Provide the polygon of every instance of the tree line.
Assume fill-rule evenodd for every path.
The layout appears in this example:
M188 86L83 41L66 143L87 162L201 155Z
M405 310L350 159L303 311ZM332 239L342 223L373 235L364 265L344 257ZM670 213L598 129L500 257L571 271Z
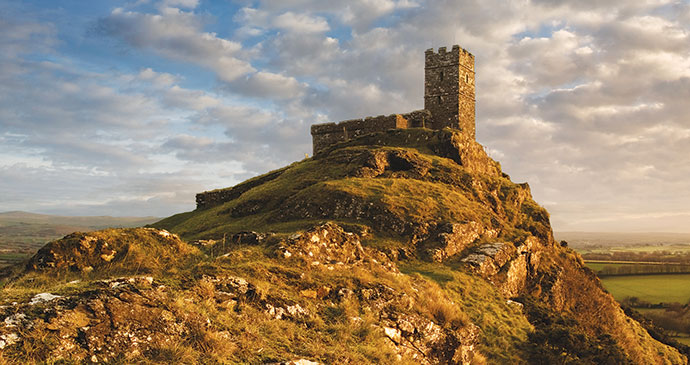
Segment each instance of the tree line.
M581 255L585 260L620 261L651 262L673 263L680 264L686 264L690 265L690 252L675 252L663 250L658 251L647 252L641 251L624 251L602 252L595 252L585 253Z
M616 264L612 265L605 265L600 269L595 271L599 277L612 276L632 275L655 274L683 274L690 273L690 265L678 264Z

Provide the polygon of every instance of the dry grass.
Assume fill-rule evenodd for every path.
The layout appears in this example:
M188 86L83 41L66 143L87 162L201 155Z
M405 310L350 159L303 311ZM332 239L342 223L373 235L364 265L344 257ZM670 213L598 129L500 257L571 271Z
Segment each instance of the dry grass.
M417 304L417 310L425 314L429 314L436 324L452 329L458 329L470 323L468 316L453 302L449 299L443 289L437 284L433 282L426 282L419 293L419 298Z

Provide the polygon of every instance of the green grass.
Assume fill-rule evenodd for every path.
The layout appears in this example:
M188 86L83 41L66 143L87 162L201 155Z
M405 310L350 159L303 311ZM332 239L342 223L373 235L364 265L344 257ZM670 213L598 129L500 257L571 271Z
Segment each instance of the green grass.
M468 199L465 195L451 189L445 184L426 182L404 179L391 179L381 178L377 179L355 178L351 178L329 182L315 189L328 193L341 191L352 195L370 198L375 203L381 203L392 212L409 219L420 220L433 216L442 221L456 221L479 220L484 217L479 216L484 209L479 204Z
M602 283L607 290L619 301L627 297L637 297L642 300L652 303L659 303L663 302L668 303L672 302L687 303L690 299L690 274L674 274L664 275L642 275L616 276L601 278Z
M162 277L173 277L192 268L204 257L199 249L175 238L162 236L156 229L136 228L108 229L86 233L75 233L50 243L42 251L43 258L54 257L53 266L37 266L33 269L20 265L10 268L5 277L0 277L0 303L11 301L14 297L21 298L75 280L95 280L127 275L158 275ZM37 261L29 261L29 266L37 265ZM110 258L104 260L103 255ZM50 255L45 254L50 251Z
M315 207L324 207L329 220L342 224L365 224L385 232L387 225L375 221L375 215L385 214L402 224L406 222L422 225L432 217L435 222L457 222L472 221L483 222L485 226L492 226L494 222L505 221L505 226L511 226L518 219L527 219L532 211L544 211L541 207L530 201L525 201L522 206L530 211L518 212L509 204L505 204L506 217L500 217L487 207L473 183L477 179L484 186L491 186L505 195L517 200L521 188L507 179L498 177L475 176L465 173L453 160L429 155L414 155L417 160L427 162L433 171L430 176L442 176L436 181L426 181L415 178L398 178L385 175L374 178L353 177L359 165L349 161L349 157L361 159L369 153L364 147L351 147L328 156L329 161L307 159L291 165L278 177L246 191L236 199L212 208L179 214L154 224L154 226L170 230L189 240L210 238L219 239L224 235L249 230L268 232L285 233L307 228L326 219ZM350 216L347 209L329 212L339 201L351 201L362 205L362 211L371 206L376 213L358 217ZM309 214L300 211L289 216L280 216L292 207L308 207ZM260 207L249 214L235 214L236 210L248 205ZM530 221L520 228L526 229L535 223ZM387 147L376 150L391 151L398 149Z
M446 294L469 318L472 322L482 328L480 351L487 356L488 363L496 363L515 364L522 363L522 346L527 341L528 333L532 330L532 326L520 310L507 304L505 299L495 286L476 276L443 264L429 263L414 261L400 262L400 271L410 276L417 275L437 283Z
M4 263L12 264L20 262L30 257L31 255L30 253L14 252L11 252L7 253L0 253L0 266Z
M235 199L218 206L172 216L152 225L178 233L185 239L219 239L224 235L248 230L283 233L307 228L325 219L347 224L360 223L382 231L386 228L376 224L374 215L388 215L400 222L424 226L432 217L434 222L453 222L474 221L483 222L486 227L497 223L507 228L523 221L518 228L538 232L549 230L529 219L531 215L547 216L543 209L529 199L523 202L524 189L504 177L471 173L451 159L435 155L428 147L426 138L438 139L440 134L422 130L392 135L387 147L377 147L353 145L332 151L319 158L304 159L288 166L275 179L269 179L245 191ZM373 158L380 158L388 153L403 155L415 164L429 169L426 173L387 170L375 178L361 178L364 166L370 166ZM356 216L345 207L335 212L329 211L340 201L351 201L350 205L359 203L365 214L367 205L373 209L368 215ZM501 205L495 213L487 204L486 190L496 191ZM411 142L413 148L396 147ZM296 206L302 209L290 215ZM520 201L521 210L516 206L515 201ZM326 211L318 211L321 206Z

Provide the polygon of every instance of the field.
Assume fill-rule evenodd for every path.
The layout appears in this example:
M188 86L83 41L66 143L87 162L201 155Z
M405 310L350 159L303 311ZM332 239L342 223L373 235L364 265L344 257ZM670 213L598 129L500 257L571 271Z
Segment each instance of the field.
M621 301L627 297L636 297L644 301L651 303L688 303L690 300L690 274L660 274L656 275L638 275L610 276L601 278L602 283L607 290L613 295L616 300Z
M48 242L62 237L76 231L89 231L112 227L134 227L141 226L158 221L157 217L111 217L107 216L85 217L75 217L35 214L23 212L0 213L0 267L6 266L23 261L32 255L39 249Z
M668 343L679 348L684 353L690 353L690 234L680 233L604 233L567 232L554 234L559 241L565 241L583 257L585 264L597 274L606 290L618 301L627 307L632 308L654 324L658 335L667 339Z

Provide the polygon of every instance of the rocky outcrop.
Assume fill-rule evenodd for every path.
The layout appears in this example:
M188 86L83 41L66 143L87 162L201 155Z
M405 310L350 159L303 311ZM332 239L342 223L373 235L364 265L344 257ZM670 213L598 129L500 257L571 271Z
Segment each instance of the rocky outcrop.
M389 171L391 176L395 176L395 173L405 172L406 177L421 179L427 175L432 166L428 160L424 159L418 154L410 151L392 150L379 150L375 151L366 151L360 158L363 162L362 167L355 171L354 176L371 178L380 176Z
M475 360L481 358L475 348L479 341L480 329L471 323L456 330L444 328L433 322L417 315L401 315L397 313L384 313L383 324L383 331L390 340L396 351L407 358L415 359L420 364L473 364Z
M287 259L304 261L307 265L314 266L325 265L332 270L335 267L346 265L350 265L372 259L366 255L361 245L359 236L351 232L347 232L341 227L332 223L325 223L302 233L295 233L279 244L275 254L279 257Z
M486 230L482 224L473 221L465 223L455 223L443 224L439 226L438 233L434 239L429 240L423 247L429 257L436 262L441 262L460 253L481 237L496 238L497 231Z
M74 359L79 361L95 363L117 360L135 359L155 347L166 346L174 343L187 335L193 326L190 322L195 319L175 313L161 304L168 301L167 288L149 277L134 277L102 281L94 283L95 289L73 296L49 296L43 295L44 299L3 308L0 317L4 317L4 326L0 326L0 331L5 338L13 338L15 342L22 342L26 346L46 338L57 339L58 343L52 345L49 353L39 354L41 358Z
M498 273L501 268L512 259L514 255L517 251L512 243L504 242L499 242L495 243L484 244L478 247L475 252L462 259L462 262L468 263L476 272L485 277L490 277Z
M316 157L322 159L327 157L330 152L353 146L412 147L420 146L424 149L428 149L438 156L451 159L468 172L494 176L501 176L500 164L489 157L482 146L472 138L456 130L446 128L446 129L433 131L429 130L415 130L411 131L401 130L390 130L363 136L327 149L326 152Z
M171 260L190 254L194 254L195 250L177 236L165 230L150 228L134 228L136 229L108 230L86 233L77 232L55 241L49 243L32 256L26 265L27 269L35 271L72 272L88 273L99 268L121 264L125 261L135 259L138 254L143 254L147 247L166 256L172 256Z

